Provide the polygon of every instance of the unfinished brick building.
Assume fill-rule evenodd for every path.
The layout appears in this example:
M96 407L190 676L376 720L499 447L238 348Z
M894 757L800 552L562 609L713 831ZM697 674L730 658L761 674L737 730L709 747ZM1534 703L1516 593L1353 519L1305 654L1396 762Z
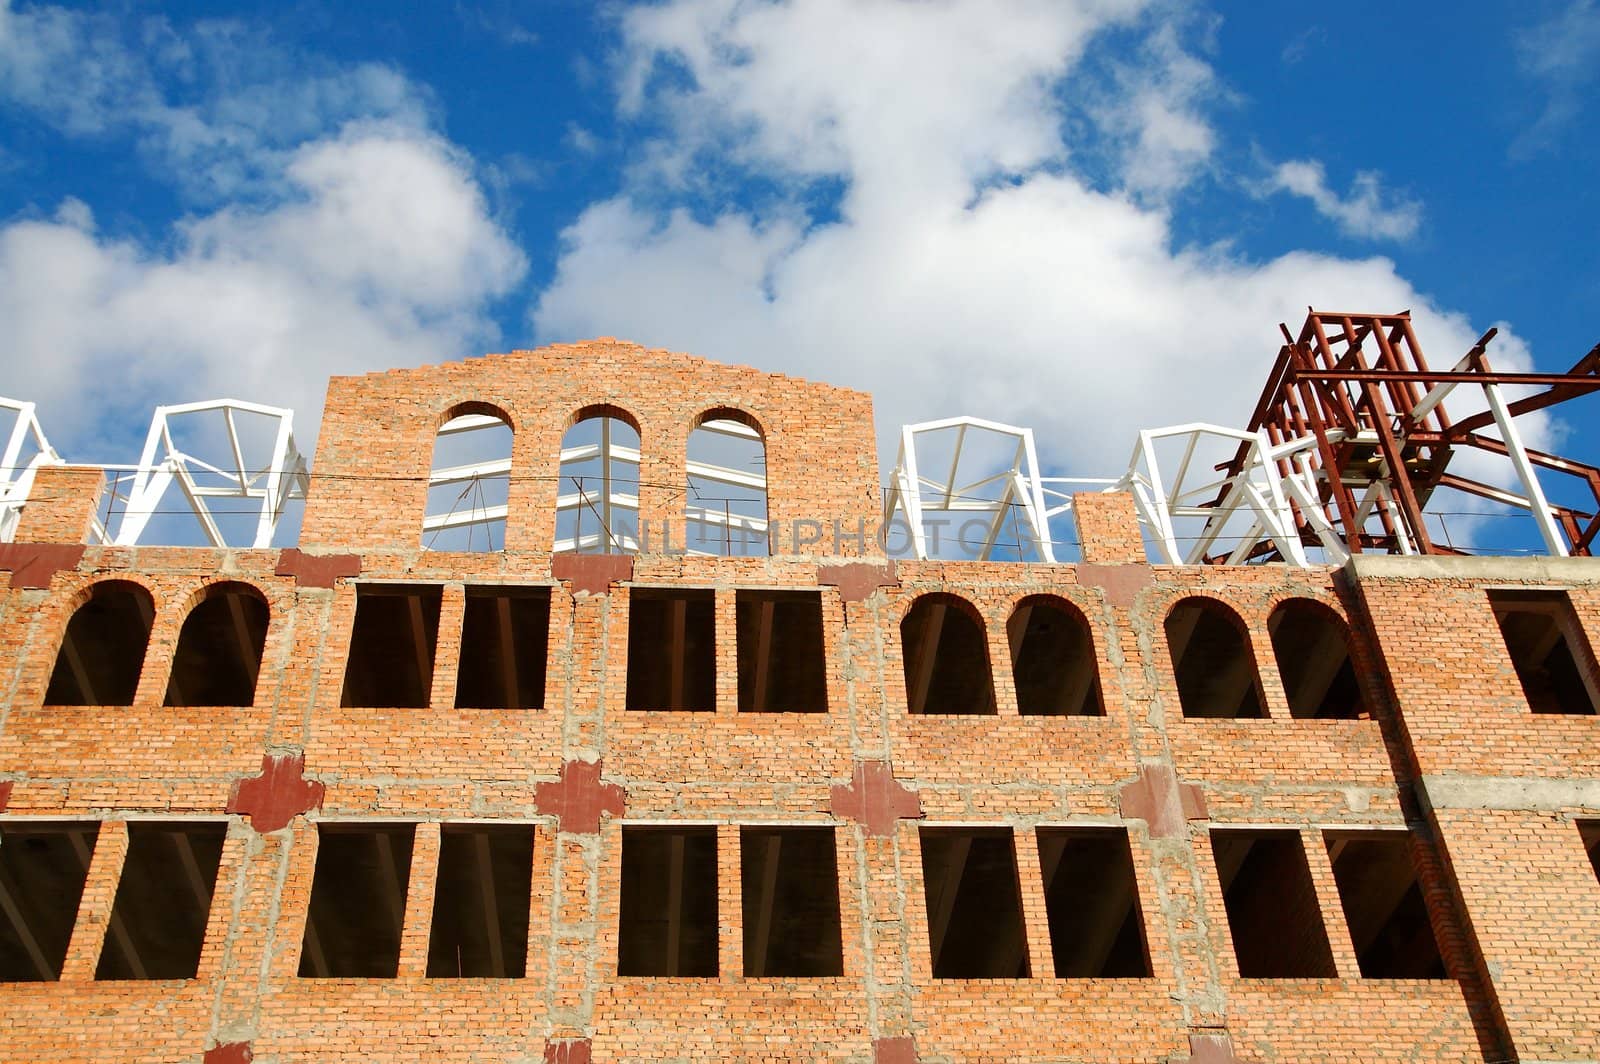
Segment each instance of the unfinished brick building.
M1 566L0 625L0 1061L551 1061L1156 1062L1600 1061L1600 749L1591 633L1600 633L1600 564L1590 559L1359 554L1337 565L1150 565L1129 494L1078 495L1076 563L890 560L872 534L882 514L871 402L864 394L607 340L332 381L297 549L89 546L101 473L63 465L40 468ZM511 435L494 549L424 549L440 429L493 424ZM685 509L693 430L709 424L764 453L765 528L806 528L764 552L682 553L700 523L726 531L757 520ZM585 459L569 432L593 424L629 435L600 462L626 461L637 487L563 502L562 465ZM629 537L613 535L612 502L637 515Z

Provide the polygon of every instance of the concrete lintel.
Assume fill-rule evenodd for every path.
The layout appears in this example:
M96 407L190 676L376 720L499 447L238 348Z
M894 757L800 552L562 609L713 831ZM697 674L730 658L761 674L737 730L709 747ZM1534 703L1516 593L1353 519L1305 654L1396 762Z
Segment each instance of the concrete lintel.
M1600 583L1600 559L1583 557L1527 556L1522 557L1454 556L1443 555L1413 556L1358 554L1351 557L1345 567L1356 580L1385 578L1436 579L1462 579L1483 581L1540 582L1563 584Z
M1418 798L1426 808L1439 810L1466 809L1517 811L1557 811L1570 808L1600 808L1600 779L1555 780L1532 778L1466 776L1450 774L1423 775L1416 787Z

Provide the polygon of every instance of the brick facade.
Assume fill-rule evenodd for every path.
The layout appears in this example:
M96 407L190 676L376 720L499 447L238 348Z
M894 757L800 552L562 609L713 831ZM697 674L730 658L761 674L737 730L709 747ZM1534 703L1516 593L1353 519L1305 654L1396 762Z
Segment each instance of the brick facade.
M1487 598L1488 588L1563 589L1580 628L1600 640L1600 564L1585 560L1360 558L1345 568L1147 566L1127 499L1089 495L1077 505L1083 564L898 561L847 575L830 553L730 559L647 553L610 572L551 560L555 464L562 434L582 409L624 409L641 427L642 519L682 524L683 443L694 418L715 407L744 411L764 433L773 520L875 521L878 485L870 399L858 393L605 341L332 381L300 546L303 551L89 547L39 579L0 592L0 830L41 821L97 824L95 842L59 980L0 983L0 1061L734 1061L1112 1062L1595 1061L1600 1053L1600 890L1579 827L1600 814L1598 718L1530 713ZM196 977L182 980L95 979L134 825L149 820L227 824ZM321 829L354 823L415 824L395 978L304 978L299 975ZM628 827L668 824L714 828L717 977L618 976L622 835ZM825 828L836 852L842 975L801 979L745 976L741 826ZM429 978L429 947L445 832L486 823L522 825L533 839L524 977ZM1027 978L935 979L922 832L943 826L1011 830ZM1148 977L1056 978L1040 830L1070 827L1126 832ZM1217 840L1225 830L1283 832L1303 849L1312 887L1300 900L1325 926L1333 969L1319 978L1242 978L1219 877ZM432 432L465 403L504 411L516 431L506 551L431 553L418 547ZM1408 839L1444 978L1363 978L1327 843L1342 833ZM406 709L341 706L359 588L391 583L443 588L427 706ZM820 596L826 713L741 713L737 648L739 590L804 590ZM708 712L638 711L627 706L631 600L638 589L710 589L715 640L714 707ZM455 709L468 590L488 585L549 589L542 709ZM139 584L153 601L149 641L131 706L47 706L46 691L72 613L108 578ZM232 707L164 705L185 617L218 581L243 581L263 594L271 613L252 704ZM992 715L910 714L902 620L930 592L960 596L980 621L992 674ZM1208 720L1183 715L1164 623L1175 603L1197 595L1226 604L1243 624L1264 716ZM1088 624L1103 716L1041 716L1022 713L1007 621L1035 595L1062 600ZM1346 621L1366 718L1294 717L1268 619L1294 600L1320 602ZM77 543L83 496L67 480L29 503L22 528L37 542ZM312 561L348 555L321 580Z

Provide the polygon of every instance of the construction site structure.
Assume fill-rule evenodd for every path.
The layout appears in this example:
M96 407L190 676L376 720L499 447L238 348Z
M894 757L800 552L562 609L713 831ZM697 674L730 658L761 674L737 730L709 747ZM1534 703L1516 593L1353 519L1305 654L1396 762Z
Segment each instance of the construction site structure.
M331 380L313 468L295 450L287 414L217 403L210 432L157 431L135 469L67 465L22 403L7 453L0 603L0 1061L347 1062L921 1061L1116 1064L1600 1060L1600 578L1589 510L1455 460L1470 450L1529 466L1529 478L1579 469L1521 445L1513 419L1588 388L1589 367L1540 379L1491 372L1480 349L1444 375L1423 366L1404 316L1317 315L1285 350L1251 426L1147 432L1128 475L1090 484L1046 476L1029 430L967 418L910 428L884 494L869 395L609 339ZM1545 515L1556 534L1538 555L1451 554L1418 518L1430 495L1472 484ZM168 509L202 528L199 547L154 545ZM1446 421L1440 401L1452 387L1487 404ZM941 511L973 528L935 544ZM295 547L271 545L294 518Z

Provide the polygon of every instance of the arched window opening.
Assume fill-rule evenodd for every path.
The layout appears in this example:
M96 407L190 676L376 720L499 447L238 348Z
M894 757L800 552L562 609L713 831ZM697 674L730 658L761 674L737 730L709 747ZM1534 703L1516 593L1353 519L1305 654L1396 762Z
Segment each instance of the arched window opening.
M930 594L918 599L900 623L908 707L912 714L981 715L996 713L990 664L983 625L972 606L953 594Z
M1258 718L1264 716L1255 664L1243 623L1233 611L1218 601L1202 598L1186 598L1175 605L1166 617L1165 630L1184 717L1231 718Z
M1104 715L1092 636L1087 622L1077 610L1058 598L1039 596L1023 600L1006 623L1019 712L1025 715Z
M764 556L771 553L768 536L766 455L763 434L747 416L731 409L707 412L689 435L687 447L687 492L685 508L686 546L689 553L725 556Z
M208 586L201 601L190 611L181 629L165 699L166 706L250 706L253 702L269 618L269 606L260 592L246 584L230 582Z
M640 434L637 426L624 412L607 406L584 411L563 437L561 447L554 551L594 553L636 553L640 550L639 503Z
M153 600L144 588L129 581L111 580L92 585L89 598L73 614L60 647L45 698L47 705L131 705L136 694L154 616Z
M1358 719L1369 715L1349 651L1349 630L1337 614L1326 606L1310 600L1296 599L1279 604L1268 619L1274 654L1292 716L1299 718Z
M496 551L504 548L513 438L512 428L505 414L486 404L463 404L441 425L436 436L421 544L426 549L442 551Z

